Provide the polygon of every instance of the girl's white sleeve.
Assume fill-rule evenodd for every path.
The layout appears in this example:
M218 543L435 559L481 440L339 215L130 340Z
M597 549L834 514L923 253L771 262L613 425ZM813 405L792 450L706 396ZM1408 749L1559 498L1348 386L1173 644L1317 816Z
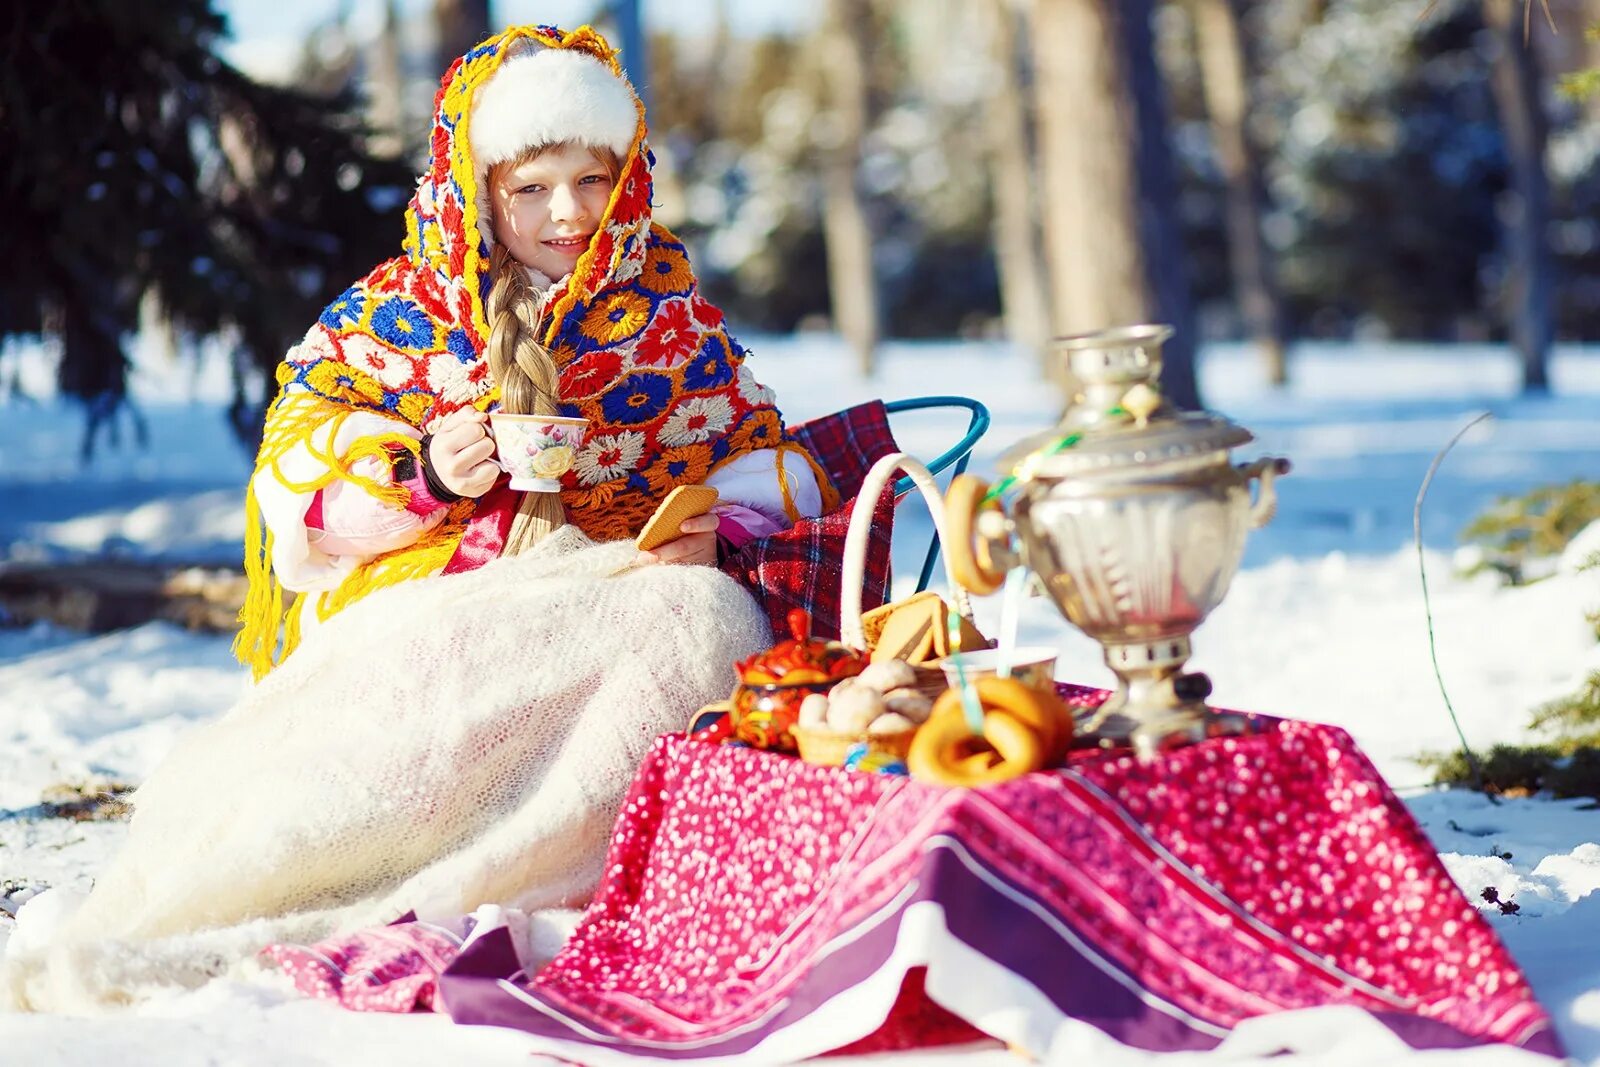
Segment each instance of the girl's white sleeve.
M329 468L302 441L275 463L282 480L270 469L259 470L251 482L264 519L273 536L272 566L285 587L298 592L335 589L350 572L371 557L412 544L446 516L442 508L426 516L378 500L359 486L338 478L321 490L322 528L307 527L306 517L319 491L297 492L283 482L310 483L325 477ZM420 440L421 431L395 418L359 411L340 422L330 455L344 455L359 438L383 434L403 434ZM392 481L390 466L379 458L363 458L353 465L354 472L386 485ZM319 451L328 452L334 419L314 429L310 438Z
M705 484L718 489L721 500L718 506L737 505L747 508L773 523L779 529L787 529L793 524L785 507L781 482L787 482L790 498L801 517L814 518L822 513L822 495L810 463L792 451L782 452L774 447L753 451L728 462L706 478Z

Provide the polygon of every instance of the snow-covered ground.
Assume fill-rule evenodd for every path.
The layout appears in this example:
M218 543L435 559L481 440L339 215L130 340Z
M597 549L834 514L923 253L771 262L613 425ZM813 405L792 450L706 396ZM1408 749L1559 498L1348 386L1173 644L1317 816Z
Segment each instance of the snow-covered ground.
M1518 590L1457 576L1456 532L1494 496L1576 477L1600 478L1600 352L1561 352L1549 398L1517 398L1515 363L1495 347L1307 346L1299 351L1292 389L1269 391L1248 351L1218 346L1207 351L1201 379L1208 403L1258 433L1257 450L1292 457L1296 471L1280 483L1281 510L1271 526L1254 534L1228 599L1196 636L1196 664L1214 677L1217 703L1333 722L1348 728L1410 804L1471 900L1487 885L1522 906L1517 915L1490 914L1579 1061L1600 1065L1600 812L1583 803L1521 798L1495 806L1476 794L1430 790L1412 756L1454 746L1454 734L1433 676L1411 532L1413 498L1434 453L1476 413L1493 412L1446 459L1427 500L1422 528L1441 668L1468 739L1476 746L1525 737L1529 711L1600 665L1584 612L1600 606L1600 577L1563 566L1549 579ZM135 448L132 419L85 464L78 457L83 415L51 398L47 362L36 349L13 348L0 355L0 560L103 555L208 562L239 558L241 486L249 466L221 416L228 392L219 360L207 360L193 386L180 369L145 357L134 385L150 447ZM13 907L39 885L86 885L124 831L121 824L39 820L33 810L48 785L97 779L140 780L187 726L223 712L245 683L225 641L158 624L90 639L46 627L0 628L0 897ZM527 1044L514 1033L457 1027L433 1018L368 1018L290 999L270 986L219 985L124 1017L93 1021L0 1017L0 1066L108 1060L121 1063L342 1063L379 1054L387 1063L527 1062ZM875 379L858 380L830 338L749 338L758 375L778 389L786 415L795 422L871 397L965 393L988 403L996 423L976 454L975 470L991 473L1003 448L1053 422L1059 400L1004 346L969 343L889 345ZM1060 648L1059 677L1100 685L1110 678L1091 644L1039 599L1025 605L1022 638ZM902 445L929 458L960 433L959 416L913 415L896 420ZM914 573L931 528L915 502L903 506L895 549L901 582ZM979 603L980 623L994 632L999 598ZM963 1054L962 1062L1012 1062L1004 1052ZM1377 1062L1346 1047L1326 1063ZM1458 1052L1461 1062L1497 1061Z

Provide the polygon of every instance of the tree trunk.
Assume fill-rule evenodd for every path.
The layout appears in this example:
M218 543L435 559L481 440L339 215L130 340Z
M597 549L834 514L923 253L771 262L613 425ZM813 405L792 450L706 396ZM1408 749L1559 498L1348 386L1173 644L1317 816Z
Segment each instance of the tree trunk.
M1058 333L1077 333L1145 320L1148 304L1138 240L1131 155L1125 148L1131 124L1113 33L1100 0L1036 0L1033 32L1037 116L1043 193L1044 247L1049 269L1054 327Z
M869 0L829 0L819 39L824 96L827 102L825 143L819 145L822 156L823 194L823 223L831 306L836 327L854 352L860 372L865 376L873 374L880 325L871 228L858 182L862 143L868 127L867 51L872 19Z
M464 55L489 35L490 27L489 0L434 0L433 7L437 58L436 67L441 73L457 58Z
M1202 407L1196 373L1198 337L1188 271L1188 261L1177 210L1178 188L1170 143L1165 86L1156 55L1152 28L1155 0L1103 0L1119 21L1125 69L1136 124L1132 136L1140 222L1139 234L1154 317L1171 324L1176 333L1163 350L1162 392L1177 406L1191 410Z
M1232 285L1247 332L1262 350L1270 383L1278 387L1287 383L1286 340L1282 305L1260 224L1263 199L1259 163L1245 128L1249 106L1247 74L1238 0L1193 0L1202 84L1218 160L1226 185L1226 216Z
M1034 36L1038 117L1044 178L1046 241L1056 326L1064 334L1144 322L1159 316L1177 331L1166 349L1162 384L1167 397L1183 408L1200 406L1194 371L1195 336L1185 259L1175 213L1175 192L1160 73L1156 66L1150 26L1150 0L1107 0L1036 0Z
M1039 243L1039 220L1031 155L1027 108L1018 69L1020 63L1015 30L1017 15L1005 0L992 0L993 55L996 73L993 92L987 104L989 174L994 206L994 234L1002 307L1007 334L1019 348L1034 355L1048 374L1054 370L1048 360L1048 343L1051 329L1047 279Z
M1497 46L1493 62L1492 83L1511 170L1511 188L1502 196L1501 213L1507 252L1506 302L1511 340L1522 360L1524 392L1548 390L1548 354L1553 341L1554 262L1545 237L1550 215L1548 179L1544 161L1548 127L1539 96L1539 73L1535 54L1524 34L1521 4L1510 0L1484 0L1485 19L1495 33Z

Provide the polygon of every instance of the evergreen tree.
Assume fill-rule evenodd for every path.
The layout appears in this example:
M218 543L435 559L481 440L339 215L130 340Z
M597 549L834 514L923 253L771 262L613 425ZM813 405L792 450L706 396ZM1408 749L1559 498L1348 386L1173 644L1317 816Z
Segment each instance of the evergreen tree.
M1379 322L1392 334L1409 337L1446 337L1490 328L1484 309L1501 244L1495 205L1507 182L1504 142L1490 84L1481 7L1458 0L1441 0L1425 20L1426 0L1290 0L1254 6L1251 19L1270 58L1260 85L1259 131L1273 152L1266 169L1277 210L1268 232L1282 252L1280 277L1300 326L1316 334L1341 335L1361 319Z
M137 325L140 300L151 295L179 329L191 335L227 332L238 340L239 368L271 368L338 289L399 248L401 210L412 179L404 165L370 157L350 97L329 98L253 82L216 54L226 24L206 0L81 0L35 6L0 25L0 190L7 205L8 254L0 262L0 337L48 333L61 345L60 383L64 392L90 404L89 442L125 396L128 366L123 343ZM259 432L259 398L246 398L242 374L232 417L244 437Z

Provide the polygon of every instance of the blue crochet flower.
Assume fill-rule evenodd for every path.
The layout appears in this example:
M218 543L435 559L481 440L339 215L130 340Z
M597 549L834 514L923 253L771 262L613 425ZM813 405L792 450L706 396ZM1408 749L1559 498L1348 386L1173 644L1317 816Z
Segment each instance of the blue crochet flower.
M372 331L377 337L401 350L412 351L428 351L434 347L434 323L414 302L402 297L393 297L380 304L374 311L371 322Z
M648 422L663 414L672 399L674 390L669 375L652 372L640 372L627 377L602 396L601 405L608 422L625 425L635 425Z
M465 329L457 328L450 331L446 339L446 349L462 363L470 363L474 361L476 356L470 337Z
M362 315L364 304L364 295L358 287L351 287L342 293L324 309L319 317L319 322L331 330L338 330L344 325L357 323Z
M719 388L733 381L734 371L726 345L720 337L714 334L706 339L699 352L685 368L683 380L685 387L691 390L706 390Z

